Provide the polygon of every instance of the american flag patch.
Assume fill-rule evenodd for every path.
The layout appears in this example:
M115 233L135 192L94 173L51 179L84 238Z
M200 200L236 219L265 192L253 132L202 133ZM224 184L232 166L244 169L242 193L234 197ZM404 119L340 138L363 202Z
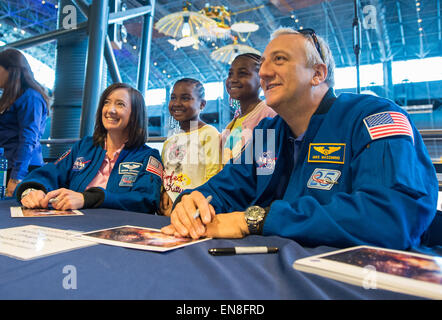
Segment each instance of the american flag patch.
M382 112L367 117L363 120L372 140L378 139L391 136L398 135L407 135L411 137L414 142L414 137L412 128L409 121L405 115L399 112Z
M150 156L147 167L146 166L146 171L150 172L157 175L158 176L162 179L163 173L163 168L161 162L156 159L155 157L151 156Z

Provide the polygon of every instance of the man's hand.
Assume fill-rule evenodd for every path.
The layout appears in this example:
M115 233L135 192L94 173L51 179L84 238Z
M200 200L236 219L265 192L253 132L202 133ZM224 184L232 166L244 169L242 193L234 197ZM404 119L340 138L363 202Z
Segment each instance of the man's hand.
M218 214L213 218L211 223L206 226L206 237L217 238L242 238L250 233L247 224L245 220L244 212L240 212L235 212L222 214Z
M193 191L191 194L183 196L181 200L175 207L171 214L171 225L167 226L162 229L163 233L171 235L186 237L191 237L195 239L205 236L206 230L205 226L212 221L212 219L215 215L215 210L208 202L206 198L199 191ZM198 218L193 218L198 207L200 214Z
M224 238L241 238L249 234L247 223L245 221L244 212L235 212L216 215L214 209L200 192L195 191L188 195L183 196L181 201L176 206L171 215L171 224L161 229L163 233L176 236L189 237L196 239L203 237ZM197 207L200 212L200 218L194 218Z
M206 233L201 237L220 238L242 238L250 233L247 225L245 221L244 212L231 212L233 213L218 214L214 217L210 223L206 225ZM176 230L173 224L172 224L161 229L162 232L170 235L181 236Z
M49 200L54 199L51 203L54 209L58 210L62 210L77 209L83 208L84 204L84 197L82 193L76 192L65 188L61 188L47 193L45 197L40 202L42 208L46 208L49 204Z

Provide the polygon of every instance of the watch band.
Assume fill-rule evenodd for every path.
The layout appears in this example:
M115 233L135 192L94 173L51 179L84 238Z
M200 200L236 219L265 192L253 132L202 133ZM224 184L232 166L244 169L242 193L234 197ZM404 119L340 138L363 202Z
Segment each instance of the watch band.
M262 234L263 225L264 223L264 219L266 215L266 210L258 206L252 206L248 208L247 208L245 212L245 218L250 234Z
M250 234L261 234L262 232L262 230L261 223L256 221L257 222L249 223L248 224Z
M21 196L21 200L22 199L30 193L30 192L38 190L39 189L30 188L26 189L26 190L22 192Z
M21 182L17 187L15 191L16 198L18 202L20 202L22 198L22 193L28 189L31 188L37 190L41 190L45 193L47 193L48 192L45 186L40 183L32 181L28 181L30 182Z

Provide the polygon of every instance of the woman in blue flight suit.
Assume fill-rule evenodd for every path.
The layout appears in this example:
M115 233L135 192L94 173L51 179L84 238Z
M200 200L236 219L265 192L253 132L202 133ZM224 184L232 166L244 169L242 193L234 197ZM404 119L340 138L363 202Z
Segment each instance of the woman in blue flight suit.
M149 147L145 143L147 138L146 123L147 119L144 99L140 92L126 84L116 83L108 87L101 96L96 116L96 122L93 137L86 137L79 141L56 161L30 173L17 188L16 197L27 208L47 207L50 202L54 208L59 210L99 207L111 208L150 213L156 212L159 204L162 173L161 159L158 151Z

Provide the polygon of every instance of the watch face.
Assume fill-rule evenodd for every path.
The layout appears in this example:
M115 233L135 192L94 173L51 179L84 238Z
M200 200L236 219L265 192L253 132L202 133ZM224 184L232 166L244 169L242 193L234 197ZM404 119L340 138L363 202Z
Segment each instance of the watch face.
M258 220L263 218L265 213L264 209L260 207L256 206L252 206L247 209L248 213L247 215L249 220Z
M265 210L262 208L258 206L252 206L248 208L247 208L245 212L246 223L247 223L249 230L251 234L259 234L261 233L262 225L265 215Z

